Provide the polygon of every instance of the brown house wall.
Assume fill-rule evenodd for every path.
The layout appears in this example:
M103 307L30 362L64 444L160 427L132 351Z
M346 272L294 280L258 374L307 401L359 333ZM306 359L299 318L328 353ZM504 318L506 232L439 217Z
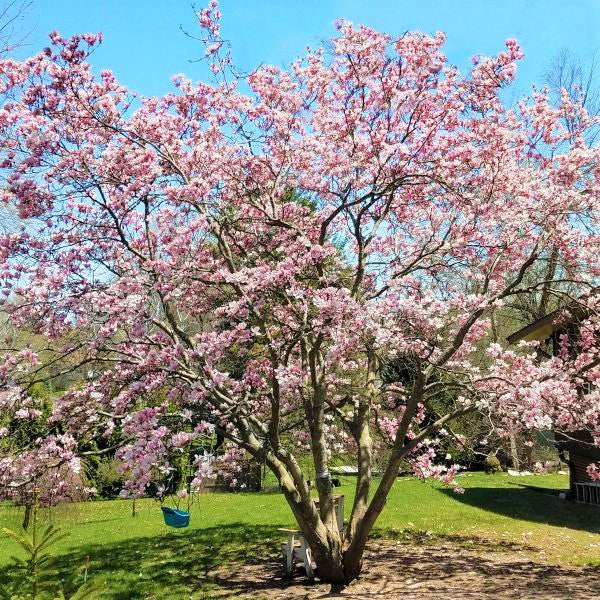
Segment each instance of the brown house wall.
M571 469L571 485L575 482L591 482L592 480L587 473L587 467L593 462L587 457L570 453L569 461Z

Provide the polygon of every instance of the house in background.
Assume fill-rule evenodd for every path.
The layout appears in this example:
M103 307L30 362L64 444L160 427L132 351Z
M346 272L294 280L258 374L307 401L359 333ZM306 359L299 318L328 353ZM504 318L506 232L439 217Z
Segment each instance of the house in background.
M593 482L586 470L591 463L600 464L600 448L594 445L591 432L582 430L572 432L564 433L554 432L555 441L560 457L569 465L569 498L579 502L600 505L600 482ZM579 303L574 303L568 306L569 319L564 319L564 307L552 312L517 331L506 338L511 345L522 340L542 342L540 354L547 357L558 355L559 349L560 336L566 334L570 339L574 339L578 334L578 322L586 317L588 313L586 307Z

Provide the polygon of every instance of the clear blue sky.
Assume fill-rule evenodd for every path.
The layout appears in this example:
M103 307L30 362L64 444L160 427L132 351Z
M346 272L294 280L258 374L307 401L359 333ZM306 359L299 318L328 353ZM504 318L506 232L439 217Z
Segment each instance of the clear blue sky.
M564 46L586 61L600 47L600 0L250 0L221 0L220 5L223 14L222 27L223 37L232 41L235 58L241 67L248 70L261 63L287 64L302 52L306 45L317 45L319 40L334 35L333 19L344 18L396 35L411 29L431 33L440 30L447 32L446 54L452 62L466 68L470 56L480 53L491 54L501 50L506 37L517 37L521 42L527 56L520 64L516 93L525 94L531 83L538 82L552 57ZM186 37L180 30L180 25L192 33L198 33L190 0L33 0L27 19L27 27L32 30L25 53L32 53L47 44L47 33L55 28L64 35L82 32L104 32L104 43L90 60L96 69L110 68L124 84L146 96L161 94L171 88L170 75L183 71L194 80L207 79L204 64L188 62L204 55L201 44ZM203 7L206 2L197 0L197 8Z

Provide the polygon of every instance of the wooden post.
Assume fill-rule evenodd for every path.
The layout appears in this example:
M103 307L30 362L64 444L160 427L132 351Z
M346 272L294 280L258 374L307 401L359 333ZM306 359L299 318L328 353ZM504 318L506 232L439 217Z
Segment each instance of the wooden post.
M25 511L22 526L23 530L28 530L30 523L34 504L35 500L35 491L27 491L23 493Z
M31 502L30 502L28 498L25 505L25 512L23 521L22 526L24 530L27 530L29 526L31 517L32 509L33 506Z

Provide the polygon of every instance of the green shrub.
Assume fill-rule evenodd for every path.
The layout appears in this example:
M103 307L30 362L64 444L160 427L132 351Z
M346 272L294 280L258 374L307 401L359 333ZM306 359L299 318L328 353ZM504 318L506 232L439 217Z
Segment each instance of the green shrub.
M99 461L93 475L93 482L100 497L110 499L117 498L125 480L125 475L119 472L118 468L119 462L113 458L107 458Z
M490 474L496 473L502 471L502 467L500 462L496 455L491 453L486 456L485 463L485 468L486 472Z

